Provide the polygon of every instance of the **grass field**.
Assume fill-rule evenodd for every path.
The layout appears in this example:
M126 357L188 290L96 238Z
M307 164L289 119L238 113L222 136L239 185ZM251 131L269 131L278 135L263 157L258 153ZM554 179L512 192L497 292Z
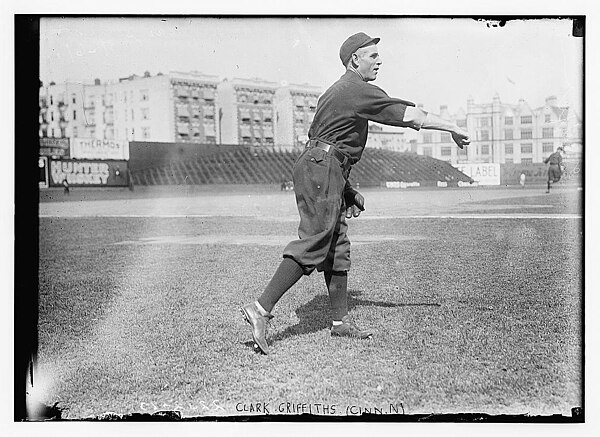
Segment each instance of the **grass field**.
M574 188L560 188L547 195L540 189L364 190L367 212L349 223L353 265L349 278L350 312L360 325L375 330L375 338L365 341L331 338L327 293L321 274L304 277L278 302L268 336L272 355L262 356L253 352L250 330L239 314L239 306L257 298L279 263L284 245L295 237L298 220L292 193L269 188L186 188L99 191L75 189L67 199L60 190L43 191L40 206L40 279L39 356L35 377L44 402L65 407L63 418L82 418L113 412L120 414L178 410L184 416L258 414L269 414L307 413L345 415L363 412L531 414L571 414L571 407L582 406L582 192Z

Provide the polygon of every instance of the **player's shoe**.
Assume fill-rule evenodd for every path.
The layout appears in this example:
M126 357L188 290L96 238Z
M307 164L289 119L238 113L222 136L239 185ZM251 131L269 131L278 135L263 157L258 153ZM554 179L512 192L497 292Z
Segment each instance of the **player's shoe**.
M332 326L331 331L331 335L337 337L349 337L362 339L366 339L372 337L373 333L367 330L363 330L357 327L357 325L353 323L348 314L342 318L342 324Z
M253 340L258 347L265 355L269 353L268 345L266 339L266 329L268 321L274 317L270 313L265 316L261 315L256 306L255 303L250 303L245 305L240 309L246 321L251 325L252 329Z

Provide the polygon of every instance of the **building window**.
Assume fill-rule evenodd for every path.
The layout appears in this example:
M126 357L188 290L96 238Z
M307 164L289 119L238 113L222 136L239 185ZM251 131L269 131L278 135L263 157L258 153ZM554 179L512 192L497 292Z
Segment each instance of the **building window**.
M481 155L489 155L489 145L481 145Z
M532 139L532 130L530 129L522 129L521 132L521 139Z
M551 115L549 114L545 114L544 122L546 123L550 123L551 121Z
M134 109L131 109L131 120L134 121Z
M480 127L488 127L489 125L489 118L487 117L483 118L481 118L479 119L480 125Z
M53 97L51 94L50 99L50 105L53 105Z
M533 163L533 159L531 158L522 158L521 161L522 164L531 164Z
M54 121L54 113L52 112L51 111L50 116L51 121Z
M452 147L441 147L440 152L441 156L451 156Z
M74 93L72 96L72 103L75 104L76 104L76 96Z
M505 144L504 146L504 150L505 154L513 154L513 144Z
M423 150L423 155L426 156L432 156L432 148L430 147L424 147Z
M513 130L511 129L505 129L504 134L505 139L510 140L514 139L513 138Z
M526 154L532 153L532 148L533 150L532 144L528 143L526 144L522 144L521 147L521 153L523 154L528 153Z
M513 117L511 116L505 116L504 119L504 124L507 125L513 125Z
M554 148L553 145L553 143L543 143L542 146L542 152L545 153L552 153Z
M149 118L149 108L143 108L141 109L142 119L144 120L148 120Z
M76 138L77 136L78 138L78 129L75 125L72 129L72 136Z
M461 119L456 121L457 126L465 128L467 127L467 123L466 119Z
M145 139L149 139L150 137L150 128L148 127L142 127L142 138Z
M254 139L254 143L257 144L261 144L262 142L261 138L259 137L255 137Z
M448 143L452 141L450 133L443 132L442 134L441 132L441 142L444 143Z
M513 163L513 159L511 158L506 158L505 161L506 164L511 164Z
M73 112L73 120L76 120L77 118L77 113L75 109Z
M554 132L553 128L543 128L542 133L542 138L553 138L554 134Z
M424 133L423 136L423 143L431 143L432 141L432 133Z
M489 131L485 130L481 131L480 132L480 140L485 141L489 140Z
M140 97L141 101L148 101L149 99L149 91L147 90L140 90Z
M530 115L526 115L528 116L521 116L520 118L521 124L531 124L532 122L532 116Z

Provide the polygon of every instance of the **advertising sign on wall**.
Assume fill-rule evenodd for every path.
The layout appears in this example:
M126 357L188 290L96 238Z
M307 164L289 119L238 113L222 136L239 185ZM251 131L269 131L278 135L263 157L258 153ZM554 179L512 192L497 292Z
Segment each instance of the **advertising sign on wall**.
M39 138L39 155L42 156L58 157L65 158L69 158L69 138Z
M71 158L80 159L120 160L129 160L129 146L128 141L95 139L87 138L71 138Z
M66 179L70 186L127 186L127 161L100 161L50 160L49 183L51 187L61 186Z
M500 164L490 163L479 163L475 164L461 164L457 165L457 169L475 181L481 186L486 185L500 185Z

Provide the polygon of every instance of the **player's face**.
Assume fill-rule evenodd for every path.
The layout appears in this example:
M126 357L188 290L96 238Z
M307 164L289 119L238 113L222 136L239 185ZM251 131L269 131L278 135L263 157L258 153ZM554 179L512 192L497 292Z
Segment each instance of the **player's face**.
M357 71L361 74L365 81L372 81L376 79L380 65L382 64L381 58L379 56L378 50L376 45L373 45L361 48L356 51L356 55Z

